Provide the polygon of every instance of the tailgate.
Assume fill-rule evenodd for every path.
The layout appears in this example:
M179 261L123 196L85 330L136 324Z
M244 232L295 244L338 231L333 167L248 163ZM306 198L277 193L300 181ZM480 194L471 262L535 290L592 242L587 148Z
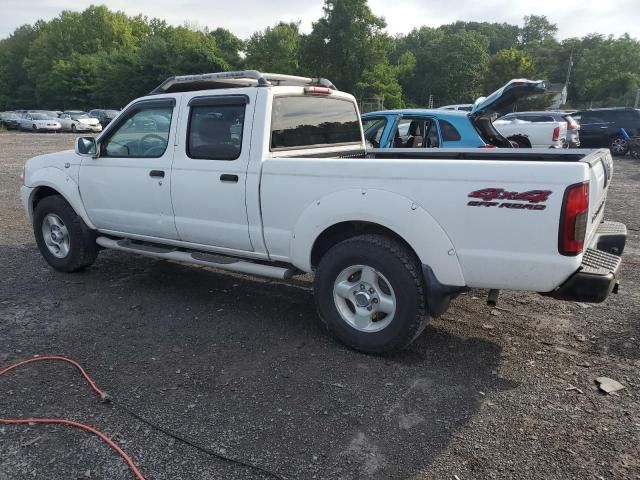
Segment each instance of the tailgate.
M599 225L603 221L607 192L611 181L613 170L613 161L609 149L601 149L593 151L583 158L583 162L589 163L590 167L589 211L589 222L585 242L586 246L591 245L592 240Z

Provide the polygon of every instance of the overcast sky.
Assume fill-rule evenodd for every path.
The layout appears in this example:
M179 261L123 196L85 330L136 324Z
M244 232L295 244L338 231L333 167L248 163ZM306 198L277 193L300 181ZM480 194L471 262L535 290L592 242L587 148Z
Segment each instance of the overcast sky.
M412 28L424 25L437 26L458 20L500 22L521 24L523 16L530 14L543 14L559 26L559 37L564 38L594 33L620 35L626 32L636 38L640 38L640 0L436 0L369 0L370 5L376 15L382 16L387 20L389 33L408 33ZM180 25L189 22L212 28L225 27L242 38L246 38L255 31L280 21L301 21L303 31L309 31L312 22L322 15L323 0L174 0L170 1L146 0L109 0L107 4L111 10L121 10L131 15L141 14L151 17L158 17L174 25ZM16 27L42 19L48 20L56 16L64 9L81 10L92 4L100 4L98 0L0 0L0 39L10 35Z

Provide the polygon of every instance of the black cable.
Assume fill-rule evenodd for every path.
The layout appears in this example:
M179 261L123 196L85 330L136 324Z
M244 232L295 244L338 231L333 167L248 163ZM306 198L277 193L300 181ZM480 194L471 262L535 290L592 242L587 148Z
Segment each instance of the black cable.
M278 480L285 480L285 478L276 473L254 464L241 460L225 456L212 450L197 444L185 438L158 425L143 417L125 405L115 401L110 395L106 400L110 403L119 408L138 420L170 437L183 443L204 453L230 463L243 466L248 469L253 470L262 474Z

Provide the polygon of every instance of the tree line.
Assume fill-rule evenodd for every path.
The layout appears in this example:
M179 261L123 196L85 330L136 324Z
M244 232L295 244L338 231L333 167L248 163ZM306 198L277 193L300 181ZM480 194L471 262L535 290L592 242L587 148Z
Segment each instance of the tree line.
M161 19L127 15L109 10L106 6L92 6L81 12L64 11L52 20L19 27L7 38L0 40L0 110L23 108L70 109L120 108L133 99L146 94L166 78L173 75L244 69L330 78L339 89L353 93L360 99L380 99L386 108L427 105L431 100L435 106L451 103L469 103L479 96L489 93L513 78L544 79L553 83L565 83L571 65L567 107L610 106L632 106L640 83L640 42L626 34L617 38L595 34L558 41L556 26L543 16L526 16L522 27L505 23L460 21L435 28L424 26L394 37L387 33L384 19L371 11L366 0L325 0L322 17L313 23L310 34L301 32L299 23L283 22L254 33L245 41L222 27L213 29L195 25L171 26Z

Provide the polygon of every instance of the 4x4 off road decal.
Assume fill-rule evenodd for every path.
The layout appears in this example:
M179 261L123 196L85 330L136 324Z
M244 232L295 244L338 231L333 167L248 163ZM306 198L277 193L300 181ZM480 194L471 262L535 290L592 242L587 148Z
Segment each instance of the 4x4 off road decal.
M481 200L472 200L467 203L467 206L480 207L493 207L526 210L542 210L546 209L546 205L541 204L547 201L552 192L547 190L534 190L523 192L510 192L500 188L486 188L468 193L468 197ZM513 202L518 200L518 203Z

